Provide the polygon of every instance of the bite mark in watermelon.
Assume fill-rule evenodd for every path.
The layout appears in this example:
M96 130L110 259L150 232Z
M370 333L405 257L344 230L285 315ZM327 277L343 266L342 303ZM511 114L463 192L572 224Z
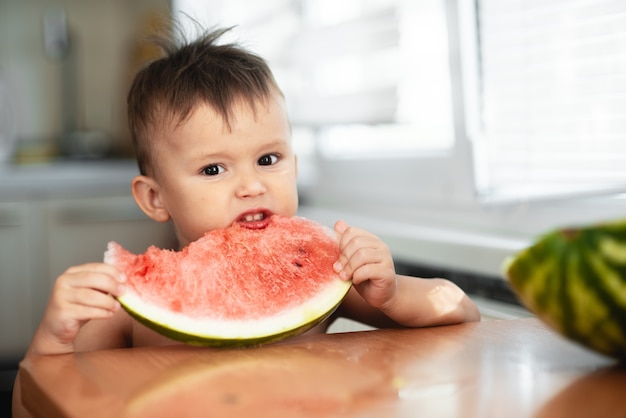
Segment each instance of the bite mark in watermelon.
M600 353L626 360L626 219L607 223L556 230L542 236L533 244L505 262L504 273L523 303L541 319L568 338Z
M119 267L127 276L127 290L119 299L122 306L139 321L169 337L186 343L213 346L240 346L257 345L299 334L311 328L332 314L349 290L351 283L340 279L333 269L333 264L339 257L338 243L332 232L327 228L305 218L272 216L267 226L262 229L249 229L236 223L227 228L210 232L180 251L164 250L152 246L143 254L132 254L115 242L110 242L104 257L105 262Z

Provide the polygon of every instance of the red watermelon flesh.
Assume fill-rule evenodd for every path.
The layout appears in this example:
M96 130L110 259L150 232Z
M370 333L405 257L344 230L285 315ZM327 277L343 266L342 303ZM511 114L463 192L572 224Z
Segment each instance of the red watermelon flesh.
M305 218L272 216L267 226L262 229L249 229L237 223L225 229L211 231L180 251L164 250L152 246L143 254L132 254L113 241L109 244L104 261L120 268L127 276L127 290L120 300L123 306L140 321L169 336L186 342L210 345L246 345L275 340L302 332L325 318L337 307L351 285L340 279L333 269L333 264L339 257L338 244L332 232L327 228Z

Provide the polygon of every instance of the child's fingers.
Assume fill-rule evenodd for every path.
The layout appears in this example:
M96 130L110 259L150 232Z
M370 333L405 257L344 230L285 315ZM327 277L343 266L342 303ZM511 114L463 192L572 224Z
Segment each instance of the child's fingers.
M346 280L350 279L351 275L345 269L348 260L343 251L343 244L342 244L345 231L349 228L346 222L342 220L340 220L335 223L334 228L335 233L337 234L340 253L338 260L334 263L333 268L340 276L342 279Z
M371 279L385 279L395 274L390 249L376 236L366 231L348 226L344 221L338 221L335 225L335 230L339 236L339 245L341 253L339 258L333 267L338 274L345 280L351 279L355 285Z
M124 284L125 278L115 268L111 269L97 267L91 268L97 265L86 265L81 268L69 269L59 280L59 285L66 288L70 291L83 288L92 289L106 294L110 294L117 297L122 295L124 291Z
M334 228L335 232L340 236L343 234L348 227L348 225L345 221L341 220L340 220L336 222Z
M111 266L96 264L89 264L70 268L58 278L52 295L50 308L51 316L59 318L59 323L72 324L76 321L83 322L90 319L107 318L120 309L120 303L114 298L123 295L125 284L120 282L120 274L118 270ZM72 329L75 325L70 325L67 329Z
M335 271L339 274L342 279L347 280L352 278L353 271L359 266L355 265L354 254L361 250L362 245L366 245L362 238L362 231L351 227L345 222L341 220L336 222L334 229L338 236L339 242L340 255L333 267Z
M103 293L99 291L87 288L80 288L73 292L67 301L69 303L79 307L85 307L114 312L118 310L120 306L119 302L111 295Z
M126 281L126 278L122 271L121 271L115 266L103 263L90 263L68 268L65 273L73 275L76 274L83 274L88 272L93 273L98 273L107 275L122 283Z
M383 262L383 260L379 252L375 247L369 246L367 241L360 242L356 239L347 245L340 254L339 260L335 263L334 268L340 275L342 278L346 279L350 278L355 279L354 274L356 271L364 267ZM369 268L363 270L363 274L367 274L366 272L370 270Z
M67 324L76 324L77 327L86 322L93 319L104 319L109 318L115 314L120 309L119 304L115 299L109 297L112 303L117 303L118 305L112 304L110 309L106 309L101 307L79 304L71 304L62 312L58 318L59 324L65 324L65 327L71 329L72 325Z
M90 304L94 297L100 295L110 298L121 296L125 290L125 285L107 276L87 273L79 277L69 277L58 284L58 291L60 297L70 303L82 304Z
M341 247L341 255L344 266L349 266L355 271L360 265L381 262L386 255L385 247L381 247L378 241L369 237L359 235L353 237Z
M113 266L100 263L93 263L71 267L58 277L52 290L49 302L41 322L41 335L57 344L66 345L72 343L83 324L92 319L106 319L114 315L120 308L120 303L114 298L123 294L125 278L121 271Z
M335 230L339 236L339 246L342 253L350 253L355 251L355 249L363 247L377 247L381 240L375 235L361 229L349 226L344 221L338 221L335 226Z

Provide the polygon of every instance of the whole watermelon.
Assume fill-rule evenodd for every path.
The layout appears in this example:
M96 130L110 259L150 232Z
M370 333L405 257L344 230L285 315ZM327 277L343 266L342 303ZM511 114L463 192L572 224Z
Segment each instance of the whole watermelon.
M620 359L626 359L626 219L599 224L556 230L542 236L533 244L505 262L504 273L523 304L551 327L570 339L600 353Z

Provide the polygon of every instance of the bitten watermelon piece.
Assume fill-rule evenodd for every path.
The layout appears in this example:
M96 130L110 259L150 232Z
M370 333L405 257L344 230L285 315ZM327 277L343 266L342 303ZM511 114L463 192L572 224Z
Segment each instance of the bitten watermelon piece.
M246 346L263 344L299 334L313 327L334 312L349 290L351 283L340 279L331 266L339 257L338 243L332 232L327 228L305 218L272 216L267 226L262 229L249 229L236 223L227 228L210 232L180 251L163 250L152 246L143 254L132 254L113 241L109 244L103 260L120 268L127 275L127 290L119 299L122 306L136 319L166 336L190 344L213 346Z
M626 359L626 219L600 224L555 230L542 236L533 245L506 261L503 268L505 275L523 303L541 319L563 335L597 352L620 359Z

